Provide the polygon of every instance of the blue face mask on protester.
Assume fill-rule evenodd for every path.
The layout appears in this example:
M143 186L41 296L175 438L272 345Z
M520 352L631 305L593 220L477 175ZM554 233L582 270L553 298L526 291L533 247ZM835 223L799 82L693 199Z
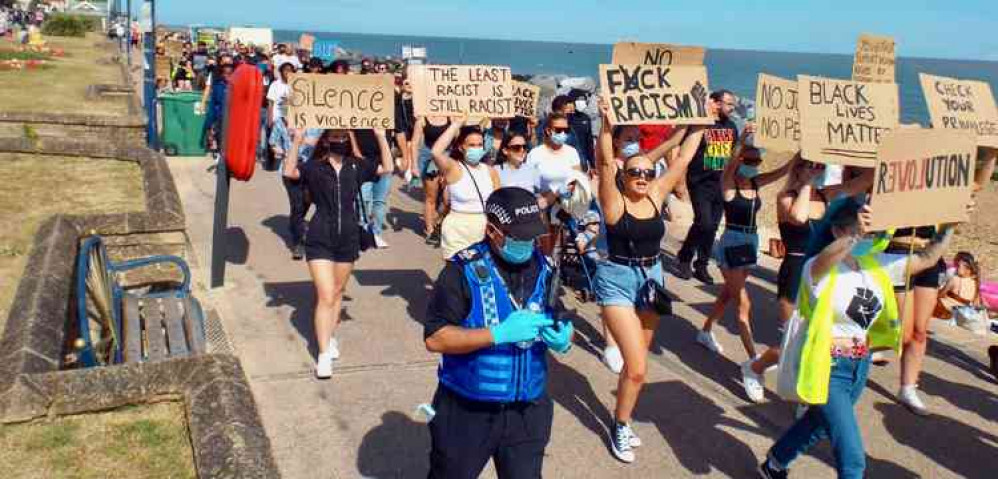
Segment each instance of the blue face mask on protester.
M532 256L534 248L534 244L533 240L517 240L507 236L500 252L503 259L508 262L514 264L522 264L527 262Z
M465 161L469 164L473 166L479 164L485 155L485 149L480 147L475 148L468 148L465 153Z
M743 165L739 165L738 172L739 175L749 179L753 178L759 174L759 169L755 166L750 166L742 164Z
M560 146L565 144L568 140L569 136L567 132L558 132L560 133L555 133L551 135L551 139L552 143Z
M859 257L866 256L872 253L874 245L874 239L869 237L864 237L857 242L852 248L850 254L854 257Z
M640 144L637 142L629 142L624 145L621 150L622 155L625 159L640 154Z

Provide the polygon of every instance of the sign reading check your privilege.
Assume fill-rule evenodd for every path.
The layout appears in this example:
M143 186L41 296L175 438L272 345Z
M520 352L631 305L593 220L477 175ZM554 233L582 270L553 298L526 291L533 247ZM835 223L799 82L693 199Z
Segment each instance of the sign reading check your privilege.
M509 67L477 65L411 65L408 71L408 76L413 88L414 114L421 116L468 116L474 118L506 118L514 116L515 106L511 72Z
M392 75L344 75L292 74L288 81L290 91L288 98L290 126L294 128L345 129L393 129L395 98L394 79Z
M885 133L896 127L899 121L898 104L898 86L892 83L867 83L798 75L798 93L801 128L801 144L802 156L809 161L854 166L873 167L877 156L877 148Z
M964 80L930 75L921 73L919 77L934 128L944 129L968 130L976 134L978 146L998 148L998 110L989 84L978 81Z
M901 227L912 227L968 221L966 205L970 202L973 188L976 147L974 136L971 132L934 129L901 128L887 133L879 147L871 203L873 214L871 230L880 230Z
M612 63L617 65L628 64L691 66L703 65L706 50L701 47L654 43L620 42L613 46Z
M798 107L798 82L760 73L758 77L756 103L756 130L754 136L754 144L758 147L780 151L797 152L800 148L800 142L801 134Z
M858 38L853 66L852 79L857 82L874 83L895 83L895 43L894 38L864 34Z
M708 93L707 70L702 66L631 65L600 65L601 95L609 106L609 116L612 125L670 124L683 125L710 125L715 122L709 115L706 103Z

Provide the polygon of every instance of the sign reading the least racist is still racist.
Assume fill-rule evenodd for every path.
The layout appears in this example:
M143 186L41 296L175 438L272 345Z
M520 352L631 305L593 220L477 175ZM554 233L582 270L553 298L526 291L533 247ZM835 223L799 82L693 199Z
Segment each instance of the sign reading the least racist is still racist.
M934 128L962 130L968 130L976 134L978 146L998 148L998 110L989 84L984 82L949 78L919 73L920 81Z
M756 112L756 130L754 136L754 146L780 151L795 152L799 150L801 134L798 107L798 82L760 73L758 79L755 104Z
M668 124L687 125L707 125L715 123L708 112L706 102L708 93L707 72L704 66L633 65L600 65L601 95L609 106L609 115L612 125Z
M874 83L895 83L895 43L894 38L864 34L858 38L853 66L852 79L857 82Z
M933 129L901 128L887 133L879 146L871 202L873 214L871 229L879 230L902 227L912 227L968 221L966 205L970 202L973 188L976 145L972 132Z
M524 82L514 80L512 83L514 102L514 115L529 118L537 118L538 105L540 97L540 87Z
M626 42L619 42L613 46L612 63L617 65L628 64L691 66L703 65L706 50L702 47L674 45L670 44Z
M474 118L504 118L514 116L515 106L510 68L499 66L471 65L411 65L407 74L413 88L413 101L415 114L422 116L468 116Z
M800 75L798 79L798 98L801 127L801 145L802 155L805 159L816 162L868 167L873 167L877 156L877 147L886 133L898 125L898 89L896 84L880 83L865 83Z
M395 89L393 75L340 75L294 74L289 77L290 92L288 98L290 127L297 128L344 129L394 129Z

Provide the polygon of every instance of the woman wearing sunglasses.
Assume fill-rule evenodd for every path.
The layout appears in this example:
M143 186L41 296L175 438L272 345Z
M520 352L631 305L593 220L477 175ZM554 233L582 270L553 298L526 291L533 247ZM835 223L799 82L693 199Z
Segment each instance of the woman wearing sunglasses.
M777 275L778 319L782 325L789 319L795 309L802 271L809 239L816 223L824 216L830 199L840 195L855 196L870 189L873 179L873 169L868 169L844 183L836 185L829 185L825 165L801 159L798 153L782 192L778 194L776 203L778 227L786 250ZM742 364L742 382L748 398L755 403L764 400L764 371L779 362L780 347L771 347L756 359Z
M536 169L525 166L524 162L526 158L528 141L526 135L517 131L510 131L503 139L497 158L497 167L501 187L519 187L533 192L536 185Z
M760 175L759 170L762 160L759 149L744 144L743 139L751 136L752 124L746 127L745 134L740 136L732 159L725 167L722 174L722 190L725 230L716 244L712 256L719 266L724 280L720 294L716 299L711 312L696 338L697 342L712 351L720 354L723 350L712 334L713 324L722 318L728 304L734 301L738 314L738 325L741 341L751 361L756 355L750 320L751 305L745 286L749 268L757 263L758 241L756 216L762 204L759 190L785 176L792 165L792 160L775 170Z
M602 125L597 154L599 173L599 204L605 218L607 237L608 259L597 264L595 283L596 294L602 317L619 347L624 361L623 369L619 377L613 426L610 432L611 451L616 458L628 464L636 459L633 449L641 444L630 425L631 416L646 375L648 348L661 316L653 305L639 299L639 293L652 281L660 288L664 283L660 259L661 241L665 234L665 226L660 213L661 206L685 172L702 139L703 127L693 127L683 141L679 161L664 175L657 178L653 160L640 154L625 159L623 163L623 183L619 188L616 180L619 167L616 163L607 104L601 100Z

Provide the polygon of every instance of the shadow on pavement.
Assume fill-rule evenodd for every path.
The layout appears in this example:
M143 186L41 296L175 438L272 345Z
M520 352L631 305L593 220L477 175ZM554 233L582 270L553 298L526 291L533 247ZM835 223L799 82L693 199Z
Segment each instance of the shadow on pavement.
M392 207L387 217L393 231L398 232L405 230L411 231L422 238L424 231L424 224L421 213L411 212Z
M239 227L227 227L225 234L226 251L225 251L226 261L231 264L243 265L247 263L249 252L249 240L244 230Z
M353 274L354 279L362 286L383 286L381 295L387 297L397 297L406 300L407 316L419 324L423 324L426 310L432 291L432 281L424 270L409 269L407 270L355 270Z
M405 414L395 411L390 411L382 414L382 423L365 434L358 450L357 469L361 476L367 478L382 478L425 477L429 467L430 435L427 425L413 420Z
M267 297L266 307L290 306L293 310L290 319L291 324L298 332L301 337L307 341L307 347L310 355L316 356L318 352L313 321L315 296L313 283L309 281L299 281L297 282L271 283L263 283L264 292ZM341 314L341 324L355 319L349 314L348 308L344 308ZM344 305L348 304L351 299L344 294Z
M751 305L750 319L753 331L753 338L759 354L765 349L758 347L761 344L767 346L778 346L782 338L778 328L779 320L773 293L751 282L746 282L746 289L750 297ZM725 313L715 327L720 326L728 333L736 337L739 336L737 320L737 305L733 302L729 302L726 307ZM686 304L704 315L704 321L712 312L715 301L699 303L688 303ZM717 294L720 294L719 285L707 288L717 288ZM702 327L701 323L698 327Z
M270 229L273 233L284 241L286 247L289 248L293 247L289 227L289 215L274 215L260 222L262 225Z
M606 440L612 418L611 413L595 393L588 379L583 375L551 355L548 360L548 393L552 399L568 411L584 426L598 436ZM608 445L605 453L610 454Z
M988 365L979 361L961 349L937 340L931 340L929 344L927 355L939 360L960 368L980 379L993 385L997 382L991 373Z
M991 477L998 468L998 435L960 422L946 416L936 415L926 418L918 418L898 404L879 403L873 407L883 415L883 422L886 430L895 440L921 453L940 466L962 477Z
M941 397L953 405L968 412L979 415L985 420L998 423L998 398L995 394L973 386L948 380L930 373L923 371L920 377L919 388L927 394Z

